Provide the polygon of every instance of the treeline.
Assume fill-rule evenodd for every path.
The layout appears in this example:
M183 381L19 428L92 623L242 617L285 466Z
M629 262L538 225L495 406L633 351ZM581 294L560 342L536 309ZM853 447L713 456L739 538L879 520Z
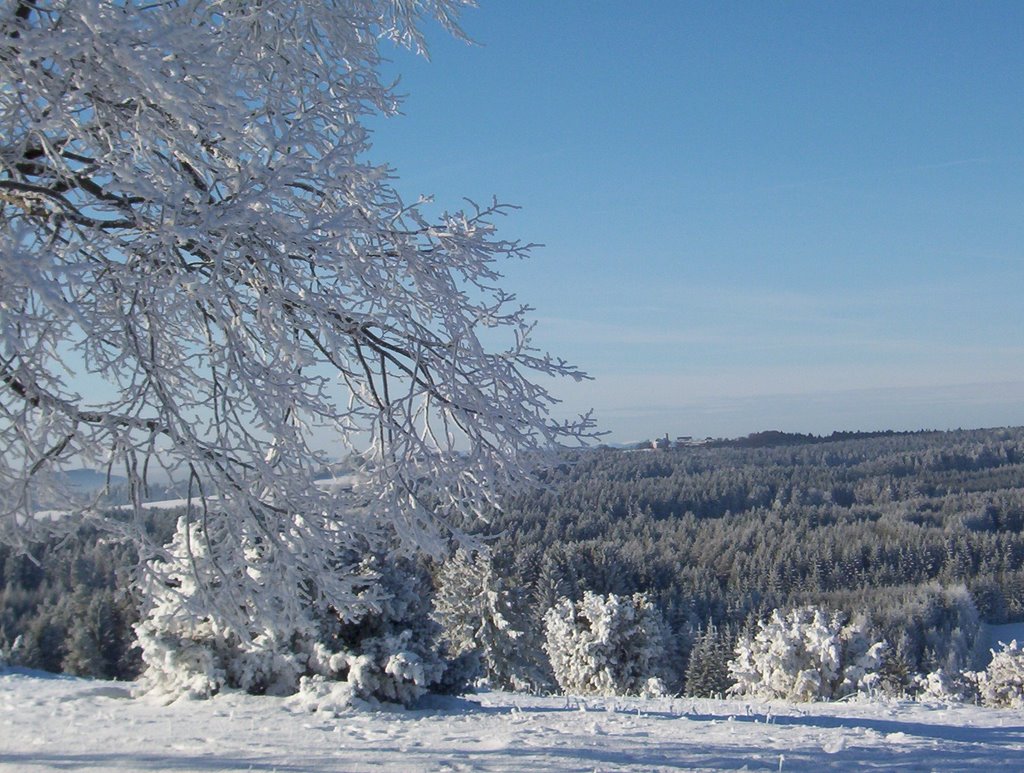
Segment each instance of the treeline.
M871 432L847 431L835 431L828 435L818 435L798 433L790 433L774 430L749 434L743 438L713 440L704 444L713 447L758 448L774 447L785 445L801 445L850 440L868 439L917 434L926 434L922 432L897 432L890 430Z
M132 624L138 620L138 600L132 591L131 572L137 562L137 554L132 545L104 540L92 529L82 528L72 538L34 546L30 554L20 554L0 545L0 661L7 659L24 666L48 671L109 678L132 679L138 673L141 663L133 644Z
M136 585L137 549L129 540L116 539L85 524L73 533L49 542L34 545L25 553L0 544L0 662L6 660L31 668L111 679L133 679L139 674L142 663L132 627L138 620L140 600ZM170 541L176 519L168 512L150 511L144 525L157 543Z

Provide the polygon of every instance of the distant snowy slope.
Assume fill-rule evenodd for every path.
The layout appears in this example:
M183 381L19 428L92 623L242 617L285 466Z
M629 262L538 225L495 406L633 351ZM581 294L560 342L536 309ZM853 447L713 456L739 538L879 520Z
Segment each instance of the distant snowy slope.
M435 699L421 710L350 711L338 716L307 713L286 699L227 694L205 702L181 702L166 707L128 698L130 685L10 671L0 674L0 771L145 771L149 773L183 773L187 771L404 771L470 770L495 772L729 770L771 771L874 770L982 771L1019 769L1024 755L1024 717L1018 712L965 707L932 707L903 703L846 703L797 706L697 699L654 700L538 698L489 692L469 699Z
M91 492L102 488L108 484L108 473L83 468L64 472L60 475L72 486L82 491ZM127 481L125 477L111 474L109 478L110 485L115 486Z
M358 478L355 474L348 474L331 477L326 477L315 481L317 487L324 491L331 492L345 491L352 488ZM152 510L170 510L187 507L189 501L186 497L151 501L142 503L143 509ZM70 512L65 508L39 510L34 517L56 519L67 516ZM100 510L121 511L130 510L135 506L130 504L101 506ZM218 497L210 496L207 501L215 501ZM89 476L83 476L83 480L87 480ZM85 473L91 471L79 471Z
M983 624L979 638L979 648L983 650L986 656L983 660L987 663L990 658L988 651L1000 649L1000 643L1007 644L1015 640L1024 646L1024 623L1011 623L1002 625L993 625Z

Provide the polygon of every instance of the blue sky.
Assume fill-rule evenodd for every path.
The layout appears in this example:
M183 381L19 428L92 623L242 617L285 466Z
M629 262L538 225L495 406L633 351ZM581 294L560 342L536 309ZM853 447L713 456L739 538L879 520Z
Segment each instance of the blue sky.
M392 164L405 198L432 193L443 206L496 197L523 207L502 224L503 235L545 244L528 263L507 265L507 285L538 310L538 344L585 367L597 380L581 385L552 385L567 414L594 406L599 421L618 442L661 434L733 436L759 430L912 429L1024 424L1024 146L1024 4L988 2L646 2L492 0L463 18L474 47L430 31L431 63L394 50L388 73L401 76L405 115L375 124L373 159Z

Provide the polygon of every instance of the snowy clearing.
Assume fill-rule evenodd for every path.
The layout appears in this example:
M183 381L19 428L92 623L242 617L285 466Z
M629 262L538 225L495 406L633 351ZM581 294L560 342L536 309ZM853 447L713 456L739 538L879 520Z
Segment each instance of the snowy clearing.
M171 771L426 771L781 770L971 770L1018 769L1024 756L1024 716L1018 712L967 707L925 706L907 703L845 703L794 705L694 699L573 699L485 693L465 698L432 698L419 710L359 710L337 715L306 712L288 700L226 693L211 700L161 705L130 697L130 685L11 670L0 674L0 771L114 770Z

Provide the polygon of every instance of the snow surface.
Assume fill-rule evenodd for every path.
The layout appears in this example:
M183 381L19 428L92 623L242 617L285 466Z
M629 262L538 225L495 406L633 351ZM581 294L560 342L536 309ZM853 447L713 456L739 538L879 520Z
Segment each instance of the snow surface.
M315 482L316 486L325 492L336 492L352 489L359 477L354 473L318 479ZM184 498L173 498L175 499L158 500L140 503L143 510L169 510L188 507L190 499ZM33 516L38 519L45 519L56 520L73 514L65 509L48 509L36 511ZM93 508L102 511L130 511L136 506L132 504L113 505L101 504ZM206 501L216 501L219 497L209 496ZM191 503L195 504L197 500L193 499Z
M339 715L309 712L287 699L224 694L207 701L182 701L166 706L130 697L130 684L71 678L14 669L0 673L0 771L136 771L178 773L185 771L429 771L641 771L696 770L802 771L866 769L904 771L1020 770L1024 764L1024 713L962 706L856 702L791 705L779 703L693 699L605 699L539 698L503 693L484 693L464 698L431 698L416 710L349 710Z

